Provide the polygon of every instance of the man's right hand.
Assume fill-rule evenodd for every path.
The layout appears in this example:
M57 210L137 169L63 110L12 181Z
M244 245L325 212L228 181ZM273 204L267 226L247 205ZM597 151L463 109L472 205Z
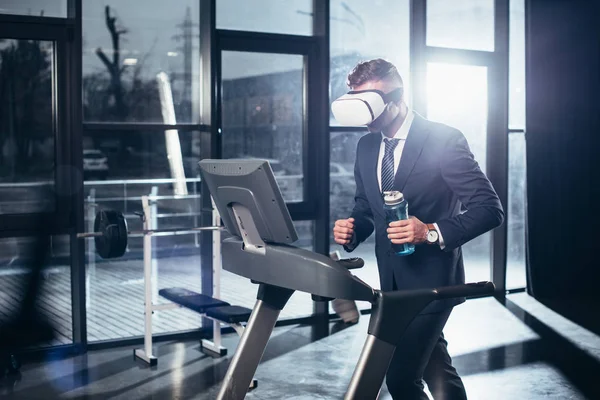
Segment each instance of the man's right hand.
M334 237L335 242L341 245L346 245L350 243L352 239L354 232L354 218L350 218L346 219L341 219L336 221L333 229Z

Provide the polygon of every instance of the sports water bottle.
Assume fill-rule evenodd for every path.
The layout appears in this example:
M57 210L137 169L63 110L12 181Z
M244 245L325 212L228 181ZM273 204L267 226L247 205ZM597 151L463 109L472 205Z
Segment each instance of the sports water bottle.
M394 221L408 219L408 204L401 192L397 191L390 191L388 192L384 192L384 209L386 217L386 221L388 225ZM401 244L392 244L392 248L397 255L404 256L412 254L415 250L414 245L409 243Z

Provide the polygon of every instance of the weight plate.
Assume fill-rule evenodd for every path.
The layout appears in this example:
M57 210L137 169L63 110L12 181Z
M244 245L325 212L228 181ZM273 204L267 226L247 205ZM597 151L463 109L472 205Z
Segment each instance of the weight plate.
M127 223L122 213L112 210L101 210L96 215L94 226L94 231L102 233L102 236L95 237L95 242L96 250L100 257L105 259L122 257L126 250L128 241L127 232Z
M118 230L120 239L118 243L119 246L116 250L116 257L122 257L125 253L127 248L128 242L128 230L127 221L124 216L120 213L118 213L119 222L117 225Z

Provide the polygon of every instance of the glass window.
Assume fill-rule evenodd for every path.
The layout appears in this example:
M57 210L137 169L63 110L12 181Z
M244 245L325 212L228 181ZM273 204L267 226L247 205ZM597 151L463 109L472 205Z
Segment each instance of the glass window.
M222 55L222 158L260 158L269 160L285 200L291 202L303 200L303 113L304 91L303 75L304 57L300 55L277 54L224 51Z
M310 316L313 312L313 301L310 293L296 291L292 296L281 313L280 318L298 318ZM313 221L294 221L294 225L298 235L298 240L293 245L313 252L314 225ZM254 294L256 298L256 286L255 285Z
M525 132L514 132L509 134L509 161L507 222L508 226L507 279L506 285L508 289L521 288L527 286L526 271L526 166ZM510 5L509 87L509 129L525 129L525 63L524 0L511 0Z
M524 0L510 0L510 7L509 70L509 129L525 129L525 21Z
M53 119L53 86L54 74L53 65L54 51L53 42L25 40L0 39L0 200L0 214L28 213L53 210L55 205L54 195L49 195L54 186L55 144L55 131Z
M299 35L313 35L313 0L288 0L284 1L270 0L218 0L216 4L216 24L218 29L265 32Z
M153 131L106 130L106 131L84 131L84 159L85 231L92 231L96 212L100 209L110 209L122 212L125 216L130 230L137 231L142 229L142 222L138 215L142 210L141 197L145 195L158 195L154 209L156 215L155 228L188 228L200 226L201 193L198 165L200 159L199 132L181 131L177 133L183 169L186 180L187 196L174 195L174 171L170 162L166 136L163 132ZM86 239L88 292L88 340L95 341L143 335L143 304L143 239L139 237L129 237L127 253L122 258L106 260L97 257L92 239ZM170 287L182 287L201 292L200 243L198 234L175 235L171 234L162 234L153 237L154 262L153 293L157 302L165 301L157 295L159 289ZM184 309L155 312L153 332L157 333L196 329L200 326L201 319L199 315Z
M333 227L336 220L349 218L354 206L354 198L356 187L354 176L354 167L357 145L360 138L367 133L363 130L354 132L331 132L330 137L330 229L330 250L339 252L341 258L360 257L365 261L365 266L358 270L353 270L352 273L375 288L380 288L379 277L374 248L375 240L374 234L370 237L351 253L346 253L342 247L333 240ZM370 303L359 302L359 308L364 309L370 309Z
M58 17L67 18L67 0L3 0L0 3L0 14L6 14L21 15L45 17Z
M481 168L485 173L486 167L488 96L487 67L451 64L433 63L427 63L427 117L432 120L447 124L460 130L464 134L475 157ZM474 239L462 247L465 260L465 271L467 281L475 281L490 280L491 233L489 232Z
M358 141L366 132L332 132L330 135L330 220L332 229L335 220L340 219L348 218L354 205L354 196L356 188L354 177L354 165ZM332 231L330 231L331 243L334 243Z
M88 341L99 341L144 335L144 287L143 238L130 236L125 256L114 259L102 259L97 256L93 239L86 239L86 260ZM94 217L98 209L114 209L123 212L126 218L129 230L138 231L142 229L142 221L138 215L142 210L141 196L155 193L159 196L153 204L154 228L181 228L199 226L200 212L200 201L198 193L191 192L188 196L180 197L172 196L171 182L155 181L103 182L102 186L97 182L90 182L85 185L86 200L85 205L86 215L85 222L87 231L93 230ZM157 294L162 288L182 287L201 294L201 248L198 234L175 235L170 233L152 236L152 299L155 304L168 302ZM201 315L182 308L153 312L153 334L201 328Z
M127 1L107 0L102 2L88 1L83 2L83 110L85 121L106 122L198 123L200 73L199 75L199 2L191 0L178 0L171 2L156 0L142 0Z
M509 133L509 153L508 198L507 222L508 226L507 249L507 289L519 288L526 287L527 282L526 277L526 165L525 133Z
M196 131L172 130L168 133L154 130L130 130L125 127L121 129L99 130L85 130L83 136L83 163L84 177L85 181L98 180L165 179L176 179L179 175L175 175L178 170L177 163L171 161L179 158L180 152L185 178L193 178L199 176L198 162L200 161L200 133ZM168 139L174 136L179 143L174 149L168 146Z
M39 346L42 347L71 344L73 340L72 329L71 285L70 250L70 239L68 235L51 236L49 253L46 264L42 269L43 278L40 287L40 294L37 303L40 312L54 328L54 340L50 343L44 343ZM14 317L19 311L25 288L31 276L32 247L35 243L33 237L0 238L0 324Z
M473 50L494 51L494 0L470 0L466 1L446 0L427 0L426 21L426 45L431 46Z
M383 58L393 63L398 69L404 80L407 104L410 99L410 78L409 74L410 58L410 23L409 0L388 1L380 0L372 1L350 0L344 1L336 0L330 2L330 98L334 100L349 90L346 84L347 76L358 62L376 58ZM330 126L339 125L330 112Z

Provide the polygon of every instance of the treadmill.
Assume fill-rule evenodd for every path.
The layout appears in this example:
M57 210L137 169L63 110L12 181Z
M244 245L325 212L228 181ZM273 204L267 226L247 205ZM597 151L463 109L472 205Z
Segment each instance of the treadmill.
M206 159L199 162L202 179L206 182L226 229L231 236L222 242L222 264L224 269L249 279L259 285L256 303L218 394L218 400L244 399L280 313L295 290L309 293L316 299L345 299L371 302L372 309L367 338L344 399L377 399L399 339L412 320L432 301L440 299L490 294L495 290L492 282L485 282L418 290L386 292L374 289L351 273L346 267L327 256L291 245L299 238L268 161L253 159L239 159L217 160Z

